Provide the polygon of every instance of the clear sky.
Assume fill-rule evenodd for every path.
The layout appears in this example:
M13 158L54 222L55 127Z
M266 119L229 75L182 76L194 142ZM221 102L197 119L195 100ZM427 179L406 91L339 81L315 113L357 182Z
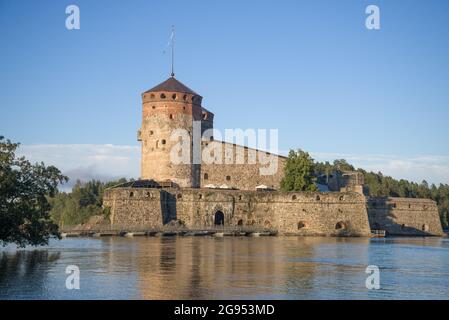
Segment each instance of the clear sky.
M297 1L199 1L144 1L136 0L124 1L96 0L46 1L0 0L0 134L26 145L59 145L62 151L65 145L105 145L137 147L136 132L140 125L141 107L140 94L166 79L170 71L169 55L165 53L172 23L176 26L175 72L178 79L203 96L203 105L214 113L216 128L279 128L279 149L300 148L309 151L319 160L345 156L357 165L382 170L399 178L449 183L449 1L391 1ZM78 5L81 12L81 29L69 31L65 27L65 8L72 3ZM370 3L380 7L381 30L365 29L365 9ZM52 159L47 149L35 149L30 156L39 160L41 155L50 162L63 165L65 161Z

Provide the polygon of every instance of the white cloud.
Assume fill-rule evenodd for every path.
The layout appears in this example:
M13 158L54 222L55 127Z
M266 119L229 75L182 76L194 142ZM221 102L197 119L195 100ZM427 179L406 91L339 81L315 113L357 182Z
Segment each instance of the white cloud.
M54 165L70 178L69 183L62 186L63 190L71 189L76 180L87 181L94 179L98 179L104 181L108 181L124 177L127 178L138 178L140 169L140 146L124 146L107 144L105 145L81 144L47 144L45 145L21 145L18 151L18 155L23 155L32 162L43 162L47 165Z
M329 153L311 152L311 156L318 161L332 161L335 159L345 159L356 167L375 172L381 172L385 175L391 176L397 179L404 179L417 182L424 180L428 182L437 184L442 183L449 183L449 156L439 155L421 155L409 156L387 155L371 155L349 154Z
M81 144L47 144L45 145L21 145L18 151L18 155L23 155L32 162L42 161L48 165L54 165L70 178L69 184L64 186L65 190L69 189L77 179L84 181L95 179L106 181L123 177L130 178L138 178L140 174L140 146L134 146L103 144L105 145ZM346 154L334 153L311 152L312 157L318 161L332 161L336 159L345 159L356 167L375 172L380 171L395 178L420 182L425 179L430 183L449 183L449 156L439 155L418 155L414 156L378 155Z

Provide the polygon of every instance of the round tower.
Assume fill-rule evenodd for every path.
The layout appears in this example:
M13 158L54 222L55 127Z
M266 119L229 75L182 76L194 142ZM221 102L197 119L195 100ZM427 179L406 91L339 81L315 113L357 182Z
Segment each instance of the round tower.
M200 164L193 164L193 121L212 121L213 115L201 107L202 97L176 79L172 75L169 79L142 94L142 123L141 128L138 132L138 139L141 143L141 179L152 179L158 182L169 180L182 187L199 187L200 181ZM178 129L185 129L190 137L191 144L190 149L190 162L186 164L172 164L170 153L173 147L180 142L171 140L172 132Z

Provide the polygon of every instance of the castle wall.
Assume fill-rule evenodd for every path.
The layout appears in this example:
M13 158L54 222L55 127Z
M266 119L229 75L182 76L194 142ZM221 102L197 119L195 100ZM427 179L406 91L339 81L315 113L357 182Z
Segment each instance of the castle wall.
M369 198L367 205L369 221L372 229L377 229L386 230L387 234L392 235L435 235L439 236L443 234L437 206L434 201L426 199L398 198L386 197Z
M115 189L110 189L105 192L103 202L104 207L110 208L110 216L111 224L117 226L126 226L155 228L160 226L167 222L168 219L163 217L161 205L163 204L160 191L156 189L130 188L113 188Z
M104 199L104 206L113 207L111 216L112 224L127 225L131 227L150 225L154 227L159 227L171 220L181 221L189 228L214 227L217 212L223 212L225 227L252 227L270 230L277 230L281 234L316 235L327 236L368 236L370 232L366 209L366 201L364 196L354 193L323 193L315 192L299 193L291 192L287 193L279 192L196 189L152 189L151 194L160 193L159 197L147 197L146 189L118 188L107 190ZM128 197L132 191L133 195Z
M210 154L216 158L215 163L205 163L204 156L201 166L201 174L200 183L201 187L211 184L220 185L225 184L236 189L247 190L255 190L255 186L266 185L275 189L279 189L283 174L286 158L254 149L220 141L203 141L202 146L204 155L204 150L210 151ZM275 169L273 173L267 175L261 174L260 169L268 169L271 165ZM265 160L261 161L259 160L262 156L267 157L271 157L276 160L275 168L272 164ZM222 150L221 155L214 151L218 149ZM237 154L242 154L243 158L238 158Z

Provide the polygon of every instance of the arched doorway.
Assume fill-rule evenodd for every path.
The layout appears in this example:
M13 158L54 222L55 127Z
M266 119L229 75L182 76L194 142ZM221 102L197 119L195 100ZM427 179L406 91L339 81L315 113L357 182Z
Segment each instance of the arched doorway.
M218 225L223 226L224 224L224 215L222 211L218 210L215 214L214 219L214 225Z

